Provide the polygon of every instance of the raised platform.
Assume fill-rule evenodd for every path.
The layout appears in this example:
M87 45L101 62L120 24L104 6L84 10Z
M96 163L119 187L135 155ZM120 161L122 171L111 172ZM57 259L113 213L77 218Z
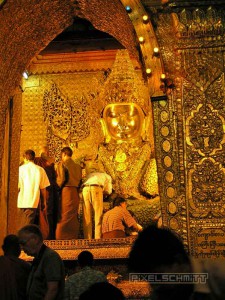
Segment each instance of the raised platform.
M86 250L90 251L94 255L95 263L95 268L105 273L109 282L121 289L127 299L147 299L150 292L150 287L148 282L134 282L129 280L129 274L127 270L126 264L129 253L136 236L132 237L109 239L94 239L86 240L88 239L68 240L49 240L44 242L47 246L57 251L64 261L67 275L71 275L79 269L76 263L77 257L81 251ZM23 252L20 257L30 262L33 258L28 256Z
M48 240L44 241L45 244L56 251L60 256L64 260L77 260L77 257L81 251L85 250L89 250L93 254L95 259L124 259L128 257L130 250L135 239L135 237L129 237L125 238L105 239L89 239L67 240ZM21 258L28 260L32 260L32 257L27 256L25 253L21 253Z

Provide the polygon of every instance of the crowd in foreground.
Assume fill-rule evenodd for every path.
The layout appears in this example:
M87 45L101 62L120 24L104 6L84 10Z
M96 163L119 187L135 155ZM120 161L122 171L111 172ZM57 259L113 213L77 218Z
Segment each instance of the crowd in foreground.
M91 252L84 250L78 256L78 263L81 270L65 279L65 275L64 264L58 253L44 244L42 234L38 226L34 225L27 225L19 230L18 235L9 235L5 237L2 247L4 255L0 257L0 299L5 300L71 300L78 299L82 300L97 299L117 300L126 299L121 290L108 282L105 274L93 267L94 258ZM190 258L185 250L182 242L178 236L166 228L158 228L155 226L149 226L139 233L134 243L130 252L127 265L130 279L134 274L136 279L138 274L143 274L142 278L149 281L151 293L148 299L157 300L205 300L216 299L220 300L225 299L225 260L211 260L201 261ZM34 258L31 264L19 258L21 250ZM202 275L202 280L193 280L198 274Z

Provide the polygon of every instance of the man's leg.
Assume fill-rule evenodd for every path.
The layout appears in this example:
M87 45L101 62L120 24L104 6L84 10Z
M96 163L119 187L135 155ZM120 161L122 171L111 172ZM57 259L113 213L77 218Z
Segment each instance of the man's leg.
M19 215L20 219L19 224L20 224L18 229L19 229L27 225L34 224L35 222L36 215L37 213L37 209L35 208L20 208L19 211Z
M92 202L94 211L95 227L95 239L100 239L101 237L102 218L103 214L103 191L101 187L92 187Z
M47 196L47 222L48 220L49 233L47 239L53 239L55 238L54 227L53 217L54 211L54 193L53 186L50 186L46 188Z
M91 187L84 187L82 192L83 198L83 224L84 238L87 239L91 239L92 237L92 215L91 194Z

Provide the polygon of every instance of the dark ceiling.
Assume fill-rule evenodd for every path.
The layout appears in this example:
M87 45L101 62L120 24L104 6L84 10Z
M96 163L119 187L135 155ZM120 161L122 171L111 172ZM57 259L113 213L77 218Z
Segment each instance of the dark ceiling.
M108 34L95 29L91 23L85 19L75 18L73 24L65 30L53 40L49 44L40 54L72 53L88 51L93 51L119 49L125 48L113 37ZM141 1L149 15L152 21L154 27L156 27L158 13L169 13L173 12L178 13L184 9L192 10L198 7L205 9L212 5L218 9L218 11L225 8L225 0L191 0L187 1L183 0L178 0L174 1L168 0L169 1L164 0L165 5L162 5L162 2L158 0L143 0Z
M68 53L72 53L88 51L110 50L113 49L120 49L124 48L115 38L106 33L100 31L94 28L92 24L88 20L80 19L76 18L71 26L66 29L52 41L49 44L44 50L42 50L40 54L45 54Z

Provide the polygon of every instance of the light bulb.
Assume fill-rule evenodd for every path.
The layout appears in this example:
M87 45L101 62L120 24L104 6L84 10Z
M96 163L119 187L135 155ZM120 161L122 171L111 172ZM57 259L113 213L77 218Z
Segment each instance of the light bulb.
M126 6L125 8L128 13L131 13L132 11L131 7L130 6Z
M142 36L139 37L139 42L142 43L144 43L144 37Z
M24 71L22 75L25 79L28 79L29 77L29 75L27 71Z
M143 17L142 18L144 23L146 23L150 20L149 19L148 15L143 15Z

